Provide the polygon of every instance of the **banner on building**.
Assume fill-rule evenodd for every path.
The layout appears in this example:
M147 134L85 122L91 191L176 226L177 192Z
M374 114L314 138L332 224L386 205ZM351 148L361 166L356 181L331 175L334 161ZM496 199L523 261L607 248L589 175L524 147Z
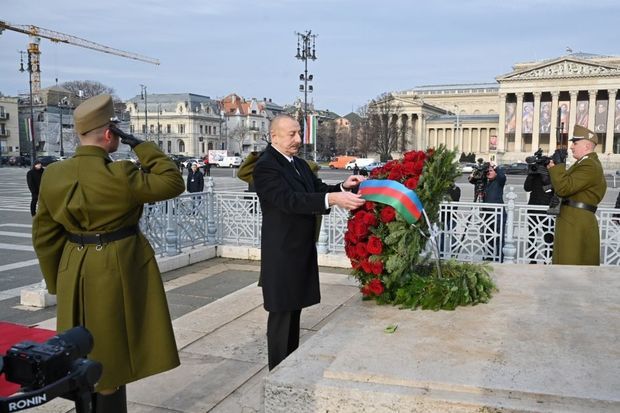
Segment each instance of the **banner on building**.
M608 108L608 100L601 100L596 102L596 109L594 123L595 127L594 128L594 132L599 133L606 133L607 120Z
M540 113L540 128L539 132L542 134L549 134L551 127L551 102L541 102Z
M560 116L560 120L562 127L562 133L568 133L569 129L570 104L570 102L568 101L559 101Z
M316 144L316 137L318 125L318 120L316 115L307 115L305 119L304 130L304 135L303 144Z
M497 136L495 135L491 135L489 138L489 151L497 151Z
M577 101L576 118L576 125L579 125L588 128L589 106L589 100Z
M516 130L516 103L512 102L507 102L506 104L505 113L506 117L505 122L505 134L514 134Z
M522 134L529 134L533 133L533 125L534 103L532 102L523 102L522 121Z

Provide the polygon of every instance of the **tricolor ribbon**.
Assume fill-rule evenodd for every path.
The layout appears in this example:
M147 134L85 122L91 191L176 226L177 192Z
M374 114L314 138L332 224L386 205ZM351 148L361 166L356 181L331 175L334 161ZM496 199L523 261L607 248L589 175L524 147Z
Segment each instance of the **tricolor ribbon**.
M392 206L409 224L414 224L420 217L424 210L422 203L415 192L397 181L380 179L382 180L371 179L362 182L359 187L359 192L364 199Z

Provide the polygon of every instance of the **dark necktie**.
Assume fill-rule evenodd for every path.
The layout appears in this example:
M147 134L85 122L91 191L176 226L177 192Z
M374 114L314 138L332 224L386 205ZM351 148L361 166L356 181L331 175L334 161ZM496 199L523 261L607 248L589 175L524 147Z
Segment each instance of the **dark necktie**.
M293 158L290 162L291 165L294 169L299 176L300 174L300 173L296 167L295 166Z

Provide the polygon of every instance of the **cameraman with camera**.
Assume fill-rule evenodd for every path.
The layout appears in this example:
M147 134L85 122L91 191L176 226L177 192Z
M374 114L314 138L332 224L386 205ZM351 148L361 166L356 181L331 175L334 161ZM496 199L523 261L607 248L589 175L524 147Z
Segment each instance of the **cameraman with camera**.
M560 149L556 150L547 166L555 193L563 198L559 214L556 221L552 264L581 265L600 265L600 243L598 223L595 214L598 205L604 197L607 187L602 166L594 149L598 141L597 135L590 130L575 124L570 148L576 161L570 168L566 169L566 149Z
M550 162L550 158L542 155L542 149L540 149L533 154L535 155L525 158L528 165L528 173L524 185L524 190L529 193L528 205L550 205L552 197L554 195L550 177L546 165ZM549 214L539 210L528 210L530 217L527 225L528 234L534 234L541 231L547 219L546 215ZM535 248L529 255L529 258L533 260L537 254L541 254L547 262L551 258L552 254L550 249L542 249ZM544 242L550 245L554 242L551 234L545 234ZM530 245L536 247L536 236L529 236ZM533 264L537 262L535 260L529 262Z
M475 185L475 202L503 204L503 191L507 179L503 169L498 167L494 162L485 162L480 158L477 165L472 173L468 178L469 182ZM499 257L501 263L503 260L503 237L496 238L497 230L500 226L500 219L497 215L494 220L488 223L487 229L489 241L485 243L485 248L491 249L486 254L495 257ZM506 213L503 209L503 220L504 226L506 219ZM485 212L484 207L480 212ZM503 234L502 230L499 234Z
M75 128L81 142L74 157L49 166L42 178L38 211L33 222L32 239L42 272L50 293L57 295L57 331L63 331L80 324L90 331L94 339L94 347L89 357L103 364L103 373L95 389L98 393L93 394L94 412L122 413L127 411L125 384L171 369L180 365L169 312L160 272L151 246L138 227L144 204L173 198L185 191L184 181L175 164L152 142L144 142L118 129L111 95L99 95L84 101L74 111ZM108 156L117 150L119 143L127 144L135 151L141 164L141 169L128 161L113 162Z

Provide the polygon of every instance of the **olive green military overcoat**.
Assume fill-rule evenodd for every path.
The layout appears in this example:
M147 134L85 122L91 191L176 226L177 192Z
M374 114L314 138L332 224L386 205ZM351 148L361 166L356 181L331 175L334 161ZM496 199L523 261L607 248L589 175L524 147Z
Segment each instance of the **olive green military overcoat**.
M552 262L556 264L575 265L600 265L600 243L598 222L594 213L583 209L576 208L563 204L556 221ZM576 162L566 171L564 163L557 165L549 169L551 180L555 193L561 197L595 206L599 204L605 195L607 187L602 166L596 153L589 153Z
M59 332L78 325L84 325L94 336L94 348L89 357L103 363L103 373L96 390L110 389L179 366L179 361L167 303L159 270L152 247L142 233L106 244L98 250L97 245L87 245L82 248L77 244L67 241L66 232L77 233L109 232L138 224L144 203L155 202L175 197L184 191L184 182L175 164L153 143L146 142L134 147L145 173L129 161L112 162L103 149L95 146L80 146L73 158L52 164L47 169L41 184L39 208L33 223L33 243L50 293L57 295L57 328Z

